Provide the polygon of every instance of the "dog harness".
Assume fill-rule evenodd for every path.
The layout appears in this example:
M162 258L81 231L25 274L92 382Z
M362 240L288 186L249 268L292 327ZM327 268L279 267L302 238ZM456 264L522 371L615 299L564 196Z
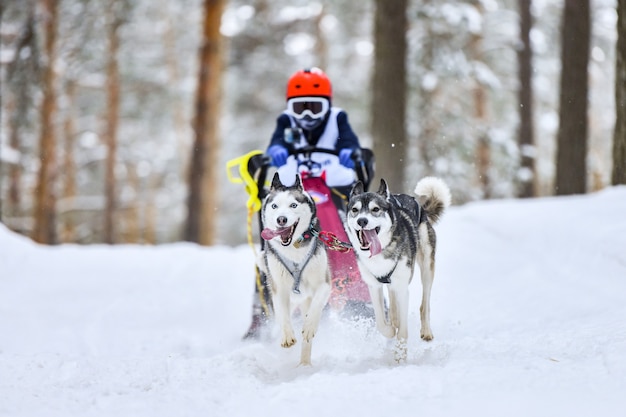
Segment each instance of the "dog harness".
M382 284L391 284L391 277L395 271L396 268L398 264L398 262L397 261L391 271L387 274L383 276L377 277L375 277L378 282Z
M277 251L273 249L272 245L267 245L269 250L287 270L292 276L294 280L294 284L291 290L296 294L300 294L300 289L299 289L302 273L304 269L313 256L316 246L315 242L311 242L309 249L304 259L301 263L297 263L281 256ZM297 241L298 246L307 240L311 240L312 236L307 237L303 234Z
M375 277L378 282L382 284L391 284L391 277L395 271L395 270L399 262L396 262L390 272L385 275L379 277L377 276ZM426 217L420 204L417 203L418 208L417 211L418 227L422 222L426 221ZM397 207L402 208L400 201L393 195L391 195Z

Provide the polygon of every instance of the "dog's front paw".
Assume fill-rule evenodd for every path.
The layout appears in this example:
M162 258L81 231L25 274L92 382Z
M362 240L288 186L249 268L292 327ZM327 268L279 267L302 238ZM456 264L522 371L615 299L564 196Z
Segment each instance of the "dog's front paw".
M421 330L420 331L420 337L425 341L431 341L433 338L434 337L432 332L431 329L427 326L422 326Z
M310 342L313 338L314 337L316 332L314 326L307 325L305 324L302 331L303 340L307 342Z
M295 344L296 344L296 340L295 335L294 335L292 330L290 330L283 333L283 337L281 343L281 347L285 348L289 348Z

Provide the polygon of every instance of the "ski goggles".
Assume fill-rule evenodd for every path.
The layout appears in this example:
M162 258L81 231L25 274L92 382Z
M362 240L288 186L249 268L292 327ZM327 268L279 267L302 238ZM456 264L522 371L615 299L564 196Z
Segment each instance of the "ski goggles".
M310 118L317 119L323 117L327 112L329 108L329 103L328 99L320 97L298 97L287 100L287 109L290 114L297 119L301 119L308 115Z

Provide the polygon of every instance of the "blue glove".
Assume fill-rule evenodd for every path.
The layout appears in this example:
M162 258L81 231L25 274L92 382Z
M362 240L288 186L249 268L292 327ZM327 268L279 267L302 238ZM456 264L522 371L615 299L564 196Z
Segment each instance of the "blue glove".
M285 165L288 157L288 153L287 149L280 145L273 145L268 148L267 153L272 159L272 164L276 167L280 167Z
M353 149L349 148L345 148L347 149L342 149L339 153L339 160L340 164L348 168L352 169L355 167L354 162L352 158Z

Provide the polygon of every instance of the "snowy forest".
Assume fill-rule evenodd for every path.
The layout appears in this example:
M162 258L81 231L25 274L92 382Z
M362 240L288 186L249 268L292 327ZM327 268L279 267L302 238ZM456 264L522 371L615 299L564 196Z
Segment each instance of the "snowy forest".
M375 150L377 176L388 179L394 192L408 192L420 176L437 175L450 184L455 205L477 200L587 193L626 181L626 0L383 0L365 1L251 0L0 0L0 64L2 88L0 143L0 222L40 243L160 243L188 240L204 244L240 244L246 241L246 193L241 185L228 183L225 162L252 150L266 150L277 116L285 108L285 83L294 70L314 66L322 68L333 82L333 104L346 110L363 146Z

